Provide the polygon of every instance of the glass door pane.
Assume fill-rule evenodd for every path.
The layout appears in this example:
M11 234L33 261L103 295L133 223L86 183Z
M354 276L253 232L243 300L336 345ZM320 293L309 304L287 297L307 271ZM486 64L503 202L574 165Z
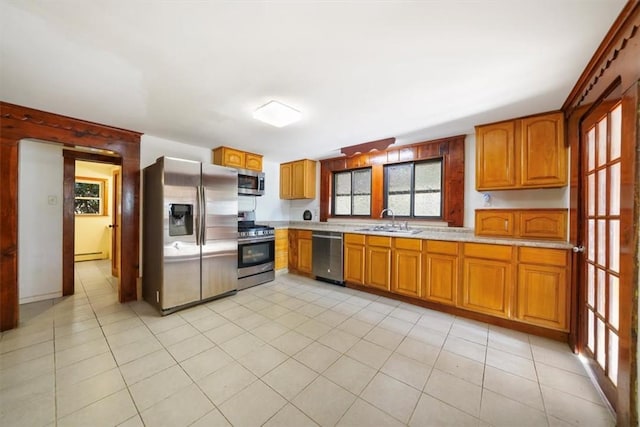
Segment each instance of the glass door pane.
M582 308L585 320L584 351L588 357L593 358L601 368L605 378L609 379L613 385L617 385L620 308L619 294L620 244L621 148L621 108L618 104L614 109L600 117L587 129L583 129L584 151L581 158L585 160L583 200L585 258L584 263L584 299Z

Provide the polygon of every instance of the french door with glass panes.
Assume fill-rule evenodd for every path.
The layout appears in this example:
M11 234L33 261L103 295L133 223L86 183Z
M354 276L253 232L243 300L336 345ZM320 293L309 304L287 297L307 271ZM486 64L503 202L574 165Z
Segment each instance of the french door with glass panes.
M600 385L610 401L615 405L618 380L620 321L620 291L621 157L621 129L622 107L621 102L602 106L587 117L581 127L583 145L582 162L583 195L582 199L583 237L584 250L583 257L583 299L580 305L582 324L581 352L588 358Z

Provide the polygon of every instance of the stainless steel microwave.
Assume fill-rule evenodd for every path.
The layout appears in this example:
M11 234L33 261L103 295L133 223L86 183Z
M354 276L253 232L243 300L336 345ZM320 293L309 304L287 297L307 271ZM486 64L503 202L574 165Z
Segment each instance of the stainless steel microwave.
M265 178L264 173L245 169L238 169L238 194L260 196L264 195L265 185Z

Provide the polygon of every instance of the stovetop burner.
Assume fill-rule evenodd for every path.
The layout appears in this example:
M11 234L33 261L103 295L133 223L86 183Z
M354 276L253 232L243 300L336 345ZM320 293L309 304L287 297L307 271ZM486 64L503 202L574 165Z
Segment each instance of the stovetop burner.
M270 236L275 234L274 227L263 225L257 224L253 221L238 221L238 237L241 238L263 236Z

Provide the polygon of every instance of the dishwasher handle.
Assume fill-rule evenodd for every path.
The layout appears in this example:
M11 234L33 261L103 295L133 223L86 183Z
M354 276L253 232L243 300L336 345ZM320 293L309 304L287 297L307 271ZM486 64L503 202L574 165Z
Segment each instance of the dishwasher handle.
M344 238L341 236L332 235L316 234L312 234L312 238L317 238L330 239L341 240Z

